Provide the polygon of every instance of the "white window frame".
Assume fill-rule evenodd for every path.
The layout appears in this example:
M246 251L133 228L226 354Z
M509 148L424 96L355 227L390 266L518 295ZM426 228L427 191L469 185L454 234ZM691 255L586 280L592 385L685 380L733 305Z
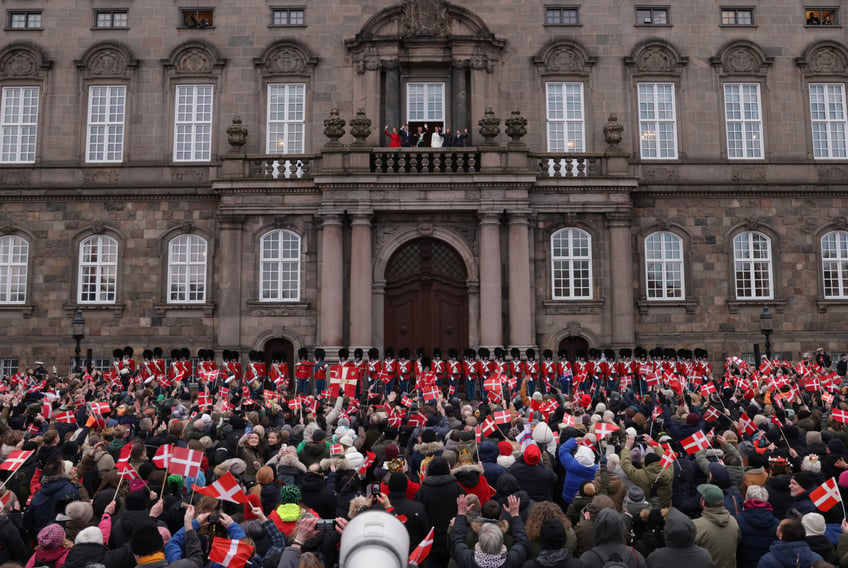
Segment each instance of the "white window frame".
M102 235L93 235L80 242L78 268L78 285L77 296L79 304L115 304L117 297L117 276L119 245L118 241L110 236ZM94 297L84 297L89 293Z
M725 26L749 26L754 25L754 12L753 8L737 8L725 7L720 9L720 25ZM740 14L746 14L750 21L745 23L740 23L739 19Z
M86 163L122 163L125 131L126 101L126 85L90 85L89 89L88 104L88 116L86 142Z
M573 227L567 227L554 232L551 236L551 279L552 300L589 300L593 298L592 262L592 239L589 233L581 229ZM563 254L557 254L557 249L566 248Z
M848 299L848 231L830 231L820 238L822 265L822 276L824 297L828 299ZM827 273L833 274L829 279Z
M0 102L0 127L2 131L2 150L0 154L0 163L34 163L36 154L37 132L40 95L40 88L36 86L11 86L2 88L2 102Z
M728 159L764 159L762 109L760 85L756 83L724 83L724 92L725 114Z
M0 357L0 378L5 377L10 377L15 374L19 371L19 359L15 357Z
M8 29L15 30L35 30L43 28L43 15L41 10L15 10L9 12ZM23 25L16 25L16 19L22 17L23 17ZM32 25L37 22L38 25Z
M584 86L582 82L547 82L546 87L546 111L548 152L585 152L585 107Z
M674 160L678 158L678 141L676 117L675 84L671 82L648 82L637 84L639 116L640 156L642 160Z
M446 114L445 82L436 81L424 82L407 82L406 89L406 104L407 122L444 122Z
M669 231L660 231L649 234L644 240L646 289L646 298L651 301L681 301L685 299L685 275L683 251L683 239L678 235ZM659 287L651 285L652 281L658 283Z
M278 229L264 234L260 239L259 302L296 302L300 300L301 257L301 248L302 244L300 236L290 230Z
M748 231L737 234L733 239L734 279L735 296L737 300L753 300L774 299L773 271L771 240L767 235L754 231ZM744 280L751 291L740 290L739 283Z
M305 141L306 83L291 83L289 84L269 84L267 88L267 120L266 153L271 154L301 154L305 152Z
M188 84L176 86L175 95L173 158L174 162L206 162L211 161L212 132L212 125L214 110L214 86L210 84Z
M545 25L559 25L563 26L574 25L579 25L579 8L571 6L567 7L551 6L545 7ZM573 15L573 21L564 21L571 18Z
M636 6L636 18L637 20L636 25L642 26L643 25L648 26L652 25L657 26L663 26L670 25L670 9L666 7ZM649 12L650 16L646 22L644 17L643 20L639 21L639 12ZM655 22L659 15L663 15L664 22Z
M813 153L815 159L845 159L848 155L848 148L846 144L846 131L848 131L848 113L846 113L846 95L844 83L809 83L810 111Z
M122 29L128 27L128 10L114 9L116 10L104 9L99 9L95 11L95 18L94 27L97 29ZM105 25L101 25L101 16L109 16L109 21ZM122 24L115 24L116 16L122 16L124 21Z
M272 8L272 26L288 27L293 26L301 26L305 25L305 9L300 7L296 8Z
M206 239L196 234L183 234L172 239L169 243L168 266L168 280L167 303L174 304L200 304L205 303L206 299L207 254L208 244Z
M0 237L0 305L9 305L24 304L26 300L29 256L29 241L17 235L7 235Z

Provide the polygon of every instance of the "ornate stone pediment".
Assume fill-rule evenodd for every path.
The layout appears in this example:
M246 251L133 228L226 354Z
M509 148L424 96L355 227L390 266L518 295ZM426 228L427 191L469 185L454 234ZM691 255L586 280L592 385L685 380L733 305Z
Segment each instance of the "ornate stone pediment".
M265 52L262 57L254 59L254 63L263 75L299 75L310 74L318 62L318 58L312 55L306 46L294 41L284 40L272 44Z
M753 75L764 76L773 62L773 57L766 56L764 51L758 46L752 42L742 40L731 42L722 47L717 55L710 59L711 64L718 69L721 75L742 75L749 76Z
M678 75L688 63L688 57L681 56L676 48L671 44L663 40L655 39L644 42L635 48L624 60L625 64L637 74L671 74Z
M402 6L400 22L402 35L406 37L437 37L444 36L448 31L448 6L446 0L405 0Z
M848 50L840 43L828 41L823 41L811 45L805 50L801 57L796 58L796 63L801 69L805 76L815 75L843 75L848 73Z
M589 55L579 43L571 40L557 39L550 42L533 57L533 62L542 74L588 75L598 58Z
M226 59L219 57L217 50L212 45L205 42L187 42L174 49L169 58L163 61L163 65L178 75L189 76L208 76L217 74L226 63Z
M47 72L52 66L52 62L46 58L38 47L28 44L12 44L0 52L0 79L15 79L19 78L42 79L46 77Z
M109 42L96 45L87 50L81 59L74 61L84 78L116 78L129 79L139 64L138 60L133 57L128 47L116 42Z

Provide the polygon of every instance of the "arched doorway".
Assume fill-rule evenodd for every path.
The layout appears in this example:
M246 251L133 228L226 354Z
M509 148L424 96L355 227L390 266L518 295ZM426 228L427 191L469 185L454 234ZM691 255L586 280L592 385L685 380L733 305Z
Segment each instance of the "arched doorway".
M468 341L468 305L467 272L463 260L456 250L441 240L430 238L418 238L407 243L396 250L387 263L386 274L384 328L384 344L399 349L407 347L413 352L421 346L429 353L437 346L445 351L451 347L463 348Z
M291 342L283 338L272 338L265 342L263 347L266 366L269 370L274 352L280 352L284 354L289 368L290 375L293 376L294 367L293 366L296 361L294 354L294 348Z
M578 351L582 351L584 354L587 353L589 348L588 343L584 338L577 336L569 336L560 341L558 351L565 350L566 352L566 358L570 361L574 361Z

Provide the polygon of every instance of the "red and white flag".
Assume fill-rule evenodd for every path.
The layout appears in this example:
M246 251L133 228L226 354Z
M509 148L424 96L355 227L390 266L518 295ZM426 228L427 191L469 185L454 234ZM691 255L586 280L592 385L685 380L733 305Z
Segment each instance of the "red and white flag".
M658 405L656 406L655 406L652 412L652 420L657 420L663 413L662 407Z
M21 467L34 452L34 450L24 451L26 450L13 450L2 464L0 464L0 470L14 471Z
M254 547L244 542L237 540L226 539L214 536L211 548L209 552L209 560L217 563L228 568L244 568L253 556L254 551Z
M425 425L427 421L426 416L419 411L415 411L417 412L410 414L407 420L407 423L416 427L420 427Z
M569 414L565 413L567 414L564 414L559 424L563 424L567 426L574 426L575 420L573 415Z
M367 471L368 467L370 467L374 462L376 458L376 454L367 450L366 454L365 459L362 466L356 471L361 475L365 475Z
M475 443L480 446L482 439L482 427L481 425L477 425L476 427L475 425Z
M157 467L161 469L167 469L169 465L172 454L172 445L163 445L158 448L152 460L154 464Z
M199 473L203 455L201 451L184 448L176 446L172 448L168 468L168 474L176 474L185 477L197 477Z
M674 462L676 458L676 454L672 451L666 449L660 461L663 470L669 468Z
M500 410L494 412L493 416L495 424L506 424L510 423L511 419L511 412L508 410Z
M685 451L689 454L697 453L698 451L705 450L710 447L710 443L705 434L701 431L697 431L692 435L682 440L681 443Z
M420 566L429 554L434 541L434 527L433 526L425 537L416 547L410 555L408 563Z
M823 402L829 405L832 405L834 399L834 395L826 392L821 394L821 398Z
M717 420L722 416L720 412L714 407L708 407L704 412L703 417L706 422L713 422Z
M714 394L717 392L715 385L712 381L706 381L701 387L701 393L705 398L709 398L709 395Z
M110 406L108 402L90 402L89 406L92 412L98 415L103 415L101 414L109 413L111 410Z
M345 450L342 444L331 444L330 449L330 456L344 455L345 454Z
M753 422L747 415L746 413L742 413L739 418L738 423L739 428L744 434L751 435L757 431L757 427Z
M76 424L76 419L73 411L68 410L60 413L55 416L55 421L58 422L70 424Z
M834 408L831 413L831 417L836 420L843 423L848 423L848 412L838 408Z
M124 445L121 449L118 461L117 461L116 466L120 476L129 479L139 479L140 477L133 467L129 463L132 451L132 444L129 443Z
M204 488L193 484L192 489L198 493L218 499L235 503L244 504L248 502L247 497L230 471L225 474L209 485Z
M822 484L810 492L809 496L815 506L820 510L826 512L838 503L842 501L840 492L835 477L832 477Z
M497 426L494 420L488 415L484 420L482 426L482 431L483 435L487 436L493 434L497 430Z
M594 432L597 437L601 439L614 432L620 430L620 427L615 425L604 422L596 422L594 426Z
M1 498L0 496L0 511L4 510L9 503L11 499L12 493L10 490L6 489L5 492Z

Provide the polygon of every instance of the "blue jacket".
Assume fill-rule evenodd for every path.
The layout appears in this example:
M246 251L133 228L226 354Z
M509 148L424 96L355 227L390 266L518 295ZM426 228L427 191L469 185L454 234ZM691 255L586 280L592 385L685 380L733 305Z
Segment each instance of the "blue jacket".
M562 498L565 502L570 504L573 500L583 482L591 480L594 480L598 466L595 464L591 466L584 466L577 461L571 453L576 448L577 442L575 438L571 438L561 445L558 451L558 459L565 470L565 478L562 491Z
M496 487L498 478L505 472L505 468L496 462L499 455L498 445L493 440L483 440L479 447L479 454L483 465L485 478L491 487Z
M756 568L810 568L813 562L823 560L821 556L813 551L806 541L802 541L786 542L779 540L771 544L770 551L761 558Z
M742 566L755 566L762 556L768 552L772 544L776 539L776 531L779 521L774 515L771 508L759 507L744 508L740 515L736 516L742 537L739 542L737 554L737 565ZM760 503L755 500L749 503Z

